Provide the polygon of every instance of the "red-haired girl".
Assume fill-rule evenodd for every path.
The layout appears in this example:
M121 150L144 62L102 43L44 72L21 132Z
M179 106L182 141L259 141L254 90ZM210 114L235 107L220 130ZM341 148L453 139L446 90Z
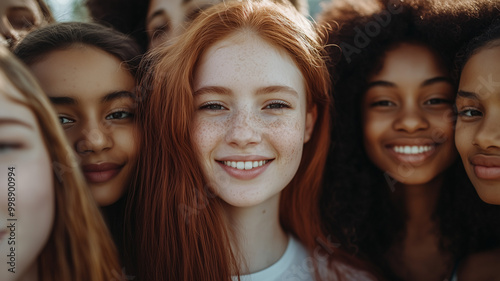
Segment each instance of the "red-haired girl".
M139 277L145 280L291 280L309 280L368 279L371 275L355 270L341 251L332 247L332 238L325 235L320 224L318 201L324 163L329 145L330 117L329 79L323 56L323 47L311 24L290 6L274 4L268 1L234 1L216 6L202 13L174 45L153 51L146 63L150 67L142 83L146 97L139 119L144 121L144 149L139 162L141 172L134 199L135 205L131 211Z

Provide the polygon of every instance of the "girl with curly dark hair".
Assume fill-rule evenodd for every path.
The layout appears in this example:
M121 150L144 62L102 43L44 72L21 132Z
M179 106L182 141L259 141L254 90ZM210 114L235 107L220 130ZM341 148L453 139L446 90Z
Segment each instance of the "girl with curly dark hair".
M473 252L487 249L499 245L500 229L494 216L499 210L480 201L466 177L454 146L454 118L453 103L456 91L456 84L451 73L453 59L459 45L479 27L499 15L497 4L492 2L410 1L337 1L322 15L321 22L332 27L329 52L332 62L330 73L336 82L333 91L336 112L331 151L326 170L326 179L321 205L328 230L341 240L342 246L359 256L374 262L390 280L440 280L456 278L461 259Z

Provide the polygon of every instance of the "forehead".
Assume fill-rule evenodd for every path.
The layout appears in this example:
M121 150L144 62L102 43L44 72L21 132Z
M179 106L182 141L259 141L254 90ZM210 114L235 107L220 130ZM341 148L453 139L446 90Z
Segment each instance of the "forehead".
M52 51L46 55L40 60L30 65L32 71L38 79L43 88L49 96L76 96L87 99L99 98L103 95L113 91L122 90L132 91L135 85L135 79L120 61L119 59L108 53L100 49L91 46L83 45L76 45L65 49Z
M401 43L387 52L383 58L381 70L373 76L371 80L377 80L381 78L385 80L398 81L425 79L446 73L444 65L442 65L441 61L431 49L423 45L407 43Z
M500 92L500 46L483 49L470 57L470 58L464 66L461 77L460 84L461 89L465 87L470 91L479 90L474 88L483 88L486 90Z
M207 85L196 85L196 81L200 82L209 83L213 85L222 84L237 87L242 84L248 84L254 86L260 85L264 86L283 84L297 89L302 90L304 86L304 80L300 71L295 63L290 56L284 51L270 44L254 33L250 31L239 31L216 43L206 50L201 59L195 72L195 88Z

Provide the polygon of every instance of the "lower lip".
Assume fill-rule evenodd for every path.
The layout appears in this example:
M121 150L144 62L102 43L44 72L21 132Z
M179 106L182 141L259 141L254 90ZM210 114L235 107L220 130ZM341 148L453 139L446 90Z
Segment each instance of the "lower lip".
M84 172L85 177L89 183L103 183L108 181L115 177L121 170L121 166L120 168L102 171L96 172Z
M264 172L272 161L269 161L269 162L259 167L248 170L242 170L238 169L225 165L221 162L217 162L229 175L235 178L242 180L249 180L253 179L257 177Z
M399 162L414 165L418 165L424 162L430 158L436 151L436 146L433 146L431 150L416 154L409 154L399 153L394 151L393 147L387 148L392 156Z
M476 176L481 179L488 180L500 180L500 167L495 167L477 166L478 165L474 166L474 171Z

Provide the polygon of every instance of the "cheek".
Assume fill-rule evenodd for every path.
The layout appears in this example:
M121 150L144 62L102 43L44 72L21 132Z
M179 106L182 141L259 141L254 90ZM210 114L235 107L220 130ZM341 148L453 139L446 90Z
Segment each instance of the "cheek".
M431 116L428 119L432 125L431 137L436 143L454 145L454 136L455 132L454 123L454 118L453 114L450 109L450 111L442 112L442 113Z
M113 139L115 148L122 153L127 156L128 160L133 160L137 158L138 150L139 150L140 140L139 135L140 133L136 125L132 125L122 128L114 129L113 134Z
M474 134L473 129L469 126L464 126L463 122L457 121L457 123L455 135L455 144L458 151L461 156L463 157L465 156L467 151L472 147L472 138Z
M300 162L302 154L304 143L305 121L299 118L284 118L270 122L266 122L264 127L270 143L282 158L285 162Z
M199 118L195 118L193 123L192 140L193 144L197 150L201 157L208 157L207 152L208 154L215 149L217 144L225 137L226 131L229 127L229 121L227 118L219 119Z

